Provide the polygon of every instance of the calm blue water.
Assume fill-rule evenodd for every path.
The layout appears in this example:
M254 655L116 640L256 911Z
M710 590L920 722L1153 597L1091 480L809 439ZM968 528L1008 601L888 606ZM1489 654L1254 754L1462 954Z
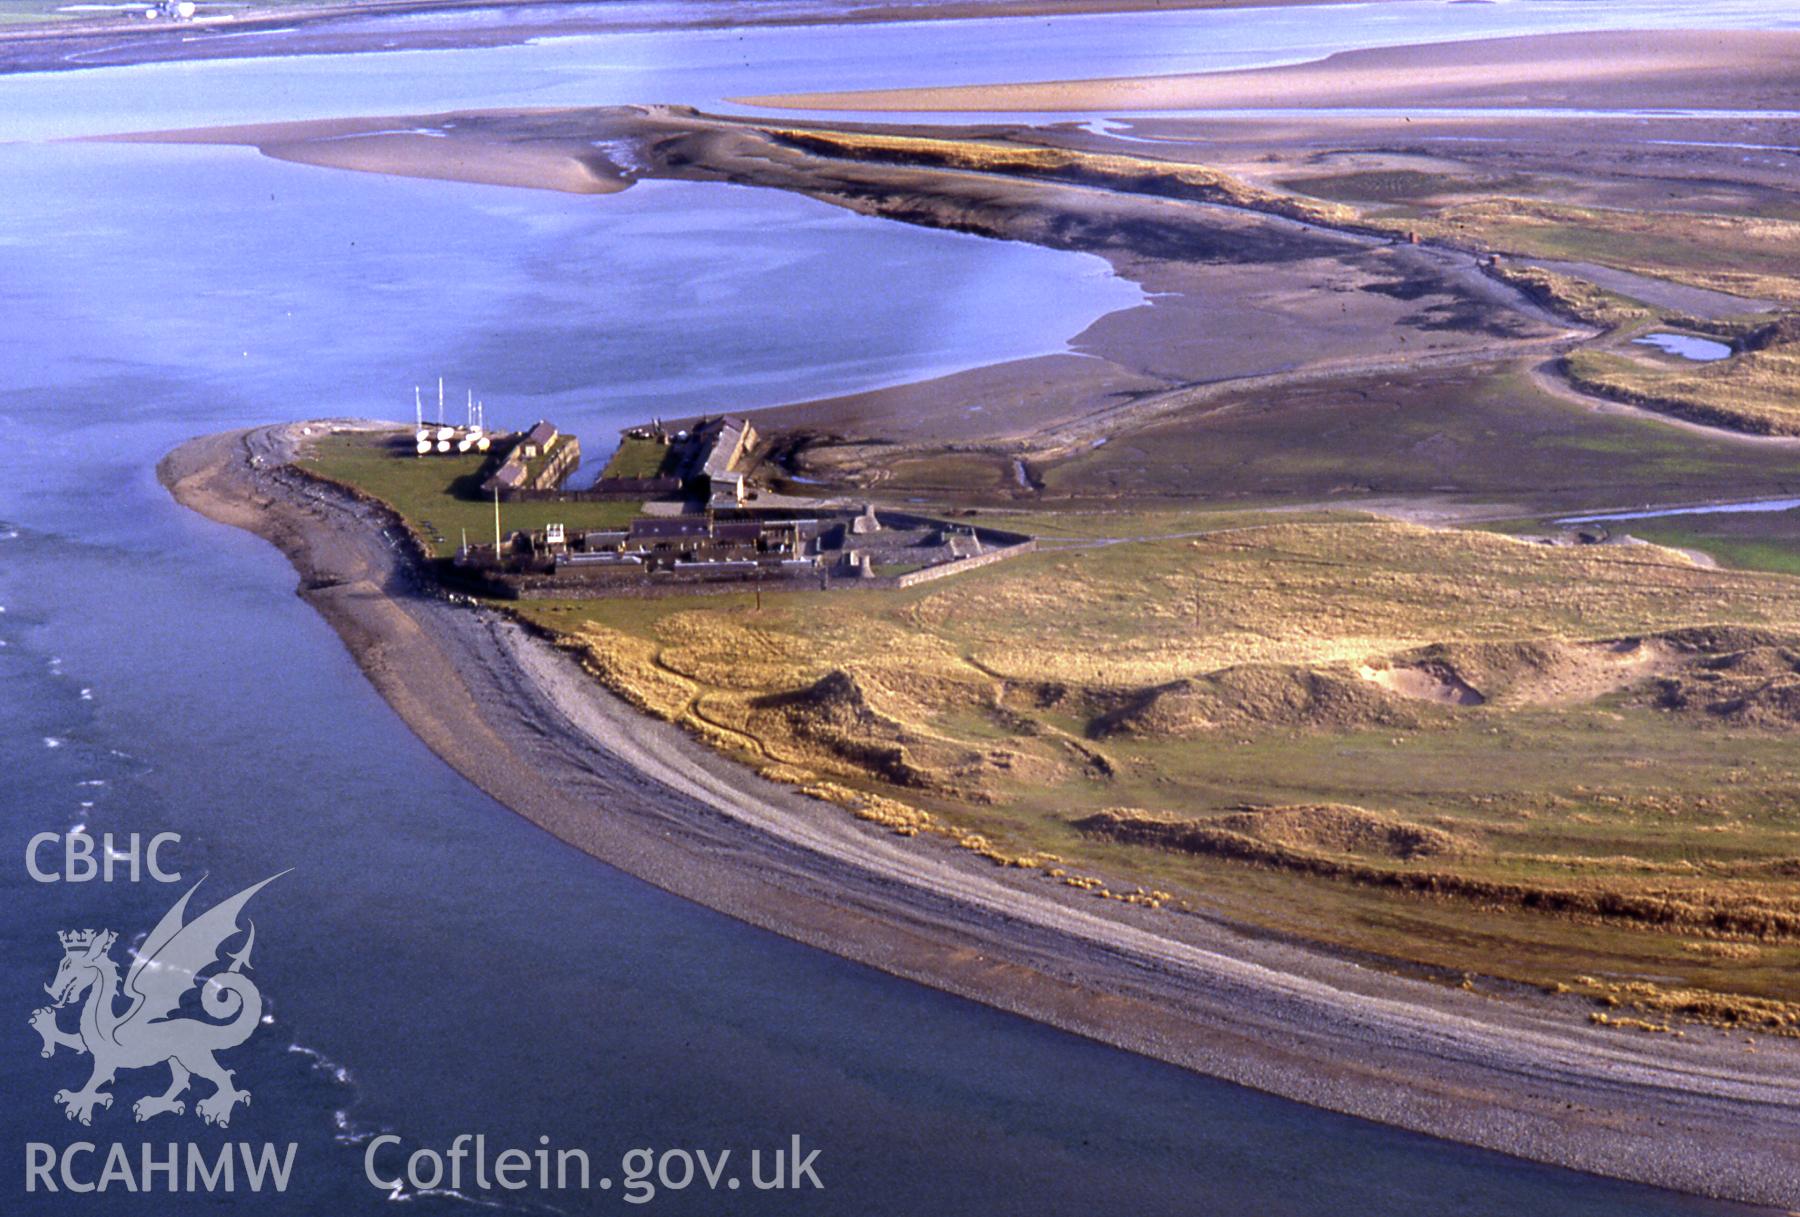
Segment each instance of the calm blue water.
M10 79L1 90L0 141L351 114L412 113L467 107L682 103L731 112L749 112L728 99L772 93L1062 79L1240 68L1301 61L1360 47L1588 29L1719 28L1800 28L1800 12L1783 0L1504 0L1491 4L1452 4L1429 0L1380 0L1367 4L1060 17L1028 20L940 21L878 25L636 32L547 39L528 46L142 65Z
M1143 298L1100 259L876 221L794 195L676 182L649 182L605 199L354 174L276 162L239 148L67 144L0 146L10 211L0 229L7 273L0 281L0 355L19 388L65 407L73 382L97 397L117 393L137 432L121 437L110 418L96 434L80 410L49 435L15 403L0 432L14 448L44 458L81 448L84 458L139 461L148 447L238 419L352 414L412 418L414 385L445 376L458 409L470 387L485 398L491 424L521 426L547 415L605 449L623 424L652 415L759 406L906 381L1002 358L1053 352L1100 315ZM38 476L88 492L74 466L46 460Z
M1695 507L1652 509L1570 517L1557 520L1558 524L1571 524L1693 515L1749 513L1777 513L1800 509L1800 498L1787 498L1748 501Z
M825 1193L660 1196L650 1210L686 1213L1700 1214L1714 1206L1442 1144L1210 1082L878 975L689 906L566 849L479 794L429 754L366 685L326 627L292 595L293 573L266 545L177 509L152 478L156 457L191 433L317 413L404 413L412 384L445 373L455 394L472 382L501 424L548 414L591 435L646 413L752 405L916 377L989 357L1057 349L1094 316L1137 298L1094 261L864 220L803 200L670 183L598 199L385 179L268 162L242 150L12 144L0 156L0 763L10 778L0 799L0 1027L0 1212L182 1215L217 1211L219 1200L22 1194L24 1142L296 1141L301 1145L292 1192L242 1201L251 1213L372 1213L386 1201L360 1178L360 1140L393 1129L413 1147L481 1131L496 1145L586 1146L602 1174L631 1146L747 1150L799 1134L819 1150ZM296 869L255 899L256 971L274 1021L228 1060L256 1099L225 1134L176 1116L139 1128L126 1108L158 1080L128 1074L90 1133L66 1124L50 1095L84 1076L68 1055L43 1062L24 1021L57 963L57 929L110 926L127 941L153 924L174 894L158 885L37 886L20 860L30 834L82 825L92 832L182 832L174 860L211 900L288 866ZM617 81L583 61L610 42L358 60L209 65L0 81L0 112L13 133L577 97L702 101L740 88L726 38L664 36ZM799 87L882 82L889 30L757 33L758 79ZM1029 23L958 66L1026 75L1041 37ZM1284 12L1242 18L1241 41L1290 54L1300 23ZM1166 59L1165 24L1113 21L1103 44ZM620 1212L617 1192L506 1201L521 1212ZM1356 11L1312 19L1320 37L1361 38ZM438 1196L401 1211L468 1212L471 1200Z
M1633 340L1636 344L1651 345L1663 351L1692 361L1709 362L1721 360L1730 357L1731 347L1727 344L1690 335L1670 333L1652 333Z

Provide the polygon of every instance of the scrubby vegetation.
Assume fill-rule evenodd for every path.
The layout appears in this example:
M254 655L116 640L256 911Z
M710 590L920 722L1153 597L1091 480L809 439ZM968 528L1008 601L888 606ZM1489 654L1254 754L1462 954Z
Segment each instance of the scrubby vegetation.
M1649 966L1687 986L1781 1002L1800 995L1785 967L1800 958L1800 822L1788 808L1788 757L1798 735L1800 580L1708 568L1653 546L1553 547L1497 536L1380 523L1259 523L1190 537L1048 552L930 588L823 596L766 595L760 613L739 597L531 604L522 611L560 636L609 687L783 779L901 834L934 836L1095 893L1161 907L1202 906L1355 947L1546 983ZM1687 949L1695 941L1757 948L1754 964L1725 969L1726 956Z
M1246 207L1312 222L1345 225L1357 221L1354 209L1256 188L1232 176L1196 164L1139 156L1098 153L997 140L940 138L795 128L768 128L770 133L789 145L822 156L879 161L1032 178L1036 180L1105 187L1114 190Z
M1521 255L1587 261L1656 276L1703 289L1800 304L1800 223L1790 220L1696 213L1587 207L1513 196L1459 202L1405 221L1425 236Z
M1600 395L1656 408L1701 422L1720 424L1763 434L1800 435L1800 335L1785 336L1780 340L1715 362L1679 364L1619 348L1577 350L1564 361L1568 376L1577 386Z
M1521 290L1530 298L1555 312L1609 330L1644 320L1652 316L1651 311L1641 304L1617 293L1607 291L1581 279L1542 268L1500 259L1491 265L1489 273Z

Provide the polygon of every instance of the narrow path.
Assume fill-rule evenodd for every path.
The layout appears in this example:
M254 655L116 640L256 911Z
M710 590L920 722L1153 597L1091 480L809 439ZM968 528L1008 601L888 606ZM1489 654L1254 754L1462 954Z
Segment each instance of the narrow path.
M1763 435L1687 420L1671 414L1588 394L1571 384L1556 370L1556 360L1548 360L1535 365L1528 373L1532 384L1546 394L1596 413L1626 416L1655 422L1713 439L1764 447L1800 449L1800 436Z

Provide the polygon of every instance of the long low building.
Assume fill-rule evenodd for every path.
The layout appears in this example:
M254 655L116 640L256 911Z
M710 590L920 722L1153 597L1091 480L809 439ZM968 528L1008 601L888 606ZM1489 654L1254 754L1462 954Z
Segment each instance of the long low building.
M556 565L634 565L645 571L693 569L710 566L719 571L753 572L757 567L799 562L810 568L816 567L821 521L809 519L720 520L710 515L703 517L639 517L627 530L590 532L550 555Z
M653 594L657 587L700 582L726 583L780 579L819 585L905 586L1027 552L1036 546L1028 535L865 507L860 510L838 509L803 515L780 509L745 509L683 516L639 516L625 527L574 531L554 523L540 530L514 533L498 555L489 545L462 549L451 564L487 593L518 597Z

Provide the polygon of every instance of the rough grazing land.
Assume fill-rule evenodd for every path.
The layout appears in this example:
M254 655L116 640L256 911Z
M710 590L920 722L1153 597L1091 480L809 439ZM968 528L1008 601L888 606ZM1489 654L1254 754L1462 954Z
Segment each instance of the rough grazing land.
M1376 946L1441 966L1489 968L1550 984L1648 958L1687 983L1776 998L1799 996L1785 972L1800 939L1800 894L1788 860L1800 849L1800 828L1783 795L1787 754L1800 732L1800 580L1713 568L1656 546L1553 547L1506 537L1378 522L1233 527L1206 535L1047 552L937 588L851 597L766 597L761 613L733 601L534 605L532 618L562 635L602 680L640 706L897 831L943 833L1001 861L1042 867L1136 903L1200 902L1351 945ZM1182 840L1118 825L1192 820ZM1709 942L1739 943L1745 953L1727 976ZM1270 893L1299 885L1314 889L1303 904Z

